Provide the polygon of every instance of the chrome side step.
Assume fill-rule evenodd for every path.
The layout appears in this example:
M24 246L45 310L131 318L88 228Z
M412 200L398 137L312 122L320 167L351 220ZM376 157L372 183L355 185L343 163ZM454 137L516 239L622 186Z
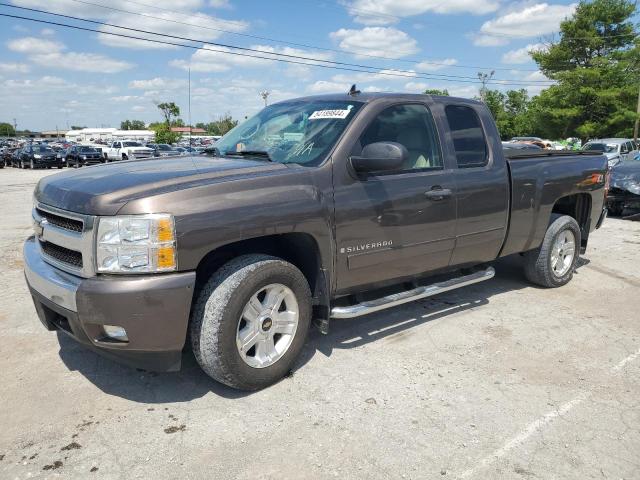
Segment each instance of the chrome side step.
M491 279L495 276L495 271L493 267L488 267L487 269L460 277L398 293L372 300L349 306L337 307L332 308L331 313L331 317L335 319L341 319L352 318L372 313L428 297L452 290Z

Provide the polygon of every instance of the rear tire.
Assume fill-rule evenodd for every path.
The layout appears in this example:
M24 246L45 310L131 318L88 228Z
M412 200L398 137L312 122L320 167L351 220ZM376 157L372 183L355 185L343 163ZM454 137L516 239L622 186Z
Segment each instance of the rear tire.
M307 280L295 266L276 257L258 254L241 256L229 262L216 271L201 290L192 312L190 335L193 351L198 362L205 372L214 379L231 387L243 390L257 390L277 382L289 372L304 345L311 319L311 294ZM291 300L276 302L271 310L266 307L254 322L264 330L256 330L256 337L278 331L279 313L289 313L291 302L297 311L297 325L290 336L272 333L271 345L281 346L283 338L285 347L273 356L273 363L266 362L262 367L250 366L260 356L258 340L254 343L245 342L256 346L246 348L246 352L242 354L239 344L242 332L250 322L245 321L250 302L259 298L258 293L275 285L284 286ZM249 359L253 347L254 360ZM260 302L268 303L266 295Z
M581 237L580 227L574 218L566 215L552 214L551 221L540 248L524 253L525 269L525 275L529 281L547 288L555 288L567 284L572 278L579 256Z

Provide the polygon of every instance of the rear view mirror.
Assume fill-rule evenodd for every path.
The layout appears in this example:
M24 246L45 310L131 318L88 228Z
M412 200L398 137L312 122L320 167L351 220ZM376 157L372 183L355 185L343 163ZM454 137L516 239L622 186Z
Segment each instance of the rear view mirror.
M349 158L354 172L361 173L382 172L387 171L400 170L409 157L407 149L401 144L394 142L376 142L367 145L364 147L360 156L353 156Z

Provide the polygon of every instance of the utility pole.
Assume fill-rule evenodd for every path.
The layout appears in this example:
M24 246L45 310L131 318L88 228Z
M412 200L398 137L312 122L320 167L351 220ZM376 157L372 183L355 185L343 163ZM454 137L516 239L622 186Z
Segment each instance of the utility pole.
M268 97L270 94L270 92L266 90L265 90L261 92L260 91L260 96L263 98L265 107L267 106L267 101Z
M482 101L485 102L486 99L487 85L491 80L495 73L494 69L490 73L478 72L477 75L482 85L480 89L480 96Z
M191 149L192 143L192 134L191 113L191 96L190 92L191 90L191 81L190 68L189 66L188 73L188 109L189 137L189 146ZM189 151L189 154L191 154L191 151Z
M640 87L639 89L637 107L637 116L635 121L634 132L634 141L638 142L638 138L640 126Z

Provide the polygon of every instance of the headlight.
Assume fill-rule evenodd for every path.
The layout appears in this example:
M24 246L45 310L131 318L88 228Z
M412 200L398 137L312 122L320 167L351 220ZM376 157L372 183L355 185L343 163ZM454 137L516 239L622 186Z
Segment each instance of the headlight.
M99 218L98 231L96 242L96 259L98 272L107 273L144 273L172 271L176 269L176 247L174 223L173 217L168 214L150 214L148 215L128 215Z
M39 154L34 154L34 158L36 159L40 159L43 157Z
M86 161L87 157L86 155L82 155L81 157L84 161L85 159Z

